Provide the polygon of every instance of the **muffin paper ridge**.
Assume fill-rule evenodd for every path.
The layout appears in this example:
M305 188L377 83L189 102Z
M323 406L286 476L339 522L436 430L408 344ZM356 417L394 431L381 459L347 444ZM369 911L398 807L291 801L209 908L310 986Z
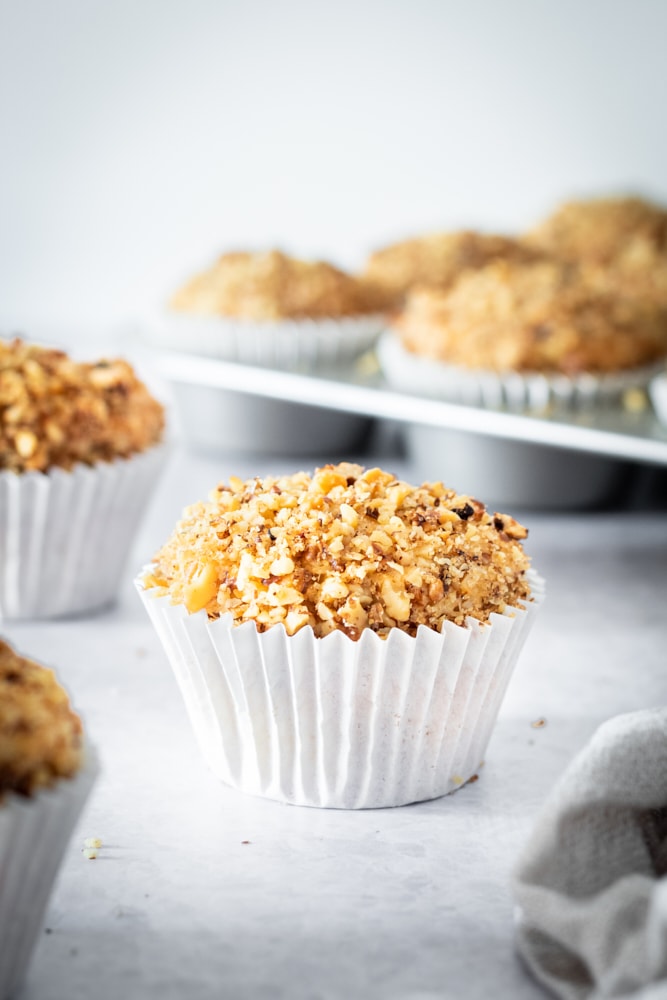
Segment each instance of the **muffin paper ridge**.
M29 799L10 793L0 805L0 1000L7 1000L21 984L28 966L56 876L73 830L80 816L98 773L97 755L86 741L82 768L74 777L61 779L53 787L41 790Z
M570 376L558 373L550 374L535 372L500 372L464 368L407 351L393 331L385 331L378 343L378 356L383 373L391 386L404 391L485 408L505 408L513 412L540 412L553 407L570 413L617 401L629 389L647 386L650 381L664 366L662 362L599 376L589 373Z
M193 353L222 360L289 370L308 370L320 366L333 366L350 361L371 348L386 323L382 314L373 314L315 319L285 319L261 322L220 316L210 316L173 312L145 324L145 338L152 347Z
M55 468L49 472L0 472L0 619L48 618L91 611L110 603L116 595L134 533L166 456L166 445L159 445L132 457L92 466L78 465L70 471Z
M252 622L234 626L229 615L210 622L204 611L189 615L185 609L135 583L173 669L200 746L211 769L224 782L249 793L296 804L340 808L364 808L394 806L439 797L469 780L480 766L514 666L544 594L543 580L530 570L533 600L492 616L486 625L469 618L465 628L446 622L440 634L421 625L415 638L395 628L384 641L367 629L355 643L338 631L318 640L308 626L289 637L280 624L260 634Z

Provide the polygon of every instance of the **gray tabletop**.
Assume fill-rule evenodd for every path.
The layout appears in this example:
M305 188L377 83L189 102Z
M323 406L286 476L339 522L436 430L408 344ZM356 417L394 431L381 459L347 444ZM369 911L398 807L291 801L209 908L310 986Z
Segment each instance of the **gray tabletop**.
M635 513L550 515L523 514L535 567L547 578L548 598L515 673L479 781L437 801L391 810L343 812L292 807L249 797L220 785L204 768L169 667L128 578L117 608L87 620L6 626L4 632L21 650L57 668L84 718L104 770L68 851L22 996L23 1000L240 997L257 998L529 998L543 995L514 957L510 872L542 801L567 763L600 722L615 714L667 702L667 516ZM221 477L308 467L308 462L239 459L199 460L176 452L134 548L132 569L139 569L166 536L186 502L202 497ZM82 851L84 837L103 839L97 860L86 860ZM393 461L391 468L409 478L411 469Z

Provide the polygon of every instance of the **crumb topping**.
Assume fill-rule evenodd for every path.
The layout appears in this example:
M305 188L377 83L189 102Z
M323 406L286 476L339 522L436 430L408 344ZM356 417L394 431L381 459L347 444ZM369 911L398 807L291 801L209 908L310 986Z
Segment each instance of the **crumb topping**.
M379 303L370 285L324 262L298 260L276 250L268 252L235 252L222 255L212 267L188 281L171 299L170 307L178 311L243 318L258 321L291 318L321 318L359 315L376 311Z
M85 363L75 362L62 351L39 346L16 339L12 341L0 341L0 469L21 472L33 470L44 471L52 467L70 468L77 463L91 464L128 456L146 449L160 440L164 425L164 410L137 377L129 363L119 359Z
M482 621L529 596L526 572L530 564L521 544L528 531L508 515L490 515L483 504L470 496L460 495L438 483L412 486L379 469L343 463L289 476L242 481L234 477L211 493L210 500L188 507L171 537L159 552L143 584L193 613L204 609L212 620L229 611L236 624L253 620L261 632L281 622L290 636L308 624L320 638L337 629L356 641L365 628L385 637L393 627L414 635L421 624L438 631L446 619L463 626L468 615Z
M494 260L504 259L529 262L543 257L542 251L514 238L465 230L456 232L436 233L406 240L376 251L369 258L366 265L365 277L383 290L391 302L400 302L407 291L417 285L425 285L447 289L465 270L476 269Z
M648 303L627 299L595 284L575 266L559 262L518 264L502 261L461 276L451 290L417 289L410 294L403 313L393 323L406 349L435 359L468 367L502 371L513 370L574 375L583 372L603 374L641 366L663 357L667 348L667 328L665 312Z
M82 759L82 726L79 717L72 711L67 694L57 681L54 672L18 655L8 644L0 639L0 802L5 793L12 792L28 797L40 789L53 785L61 778L72 777L80 767Z

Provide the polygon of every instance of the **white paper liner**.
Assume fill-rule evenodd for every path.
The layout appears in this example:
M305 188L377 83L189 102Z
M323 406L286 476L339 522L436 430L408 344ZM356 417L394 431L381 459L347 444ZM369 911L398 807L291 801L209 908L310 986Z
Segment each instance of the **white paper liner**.
M45 618L84 613L107 605L115 598L135 531L166 457L166 447L158 446L131 458L92 466L78 465L70 472L57 468L48 472L0 472L0 619Z
M361 355L373 345L385 325L384 315L377 314L325 319L307 319L258 322L247 320L173 312L166 312L161 316L144 324L146 340L154 347L187 352L224 360L279 369L308 371L318 367L336 367Z
M378 356L381 368L389 384L403 391L490 409L505 409L514 412L549 412L552 408L573 412L617 402L628 389L646 386L663 364L654 364L617 373L597 376L585 373L574 376L511 372L505 373L468 369L418 355L405 349L396 334L386 330L378 343Z
M530 584L534 600L492 616L488 625L469 618L466 629L446 622L441 634L422 626L414 638L395 628L384 641L367 629L356 643L338 631L318 640L308 626L289 638L281 624L259 634L253 622L233 626L230 614L211 622L204 611L193 615L135 582L172 666L203 754L214 773L223 781L246 792L294 804L348 809L396 806L443 796L467 782L480 768L504 693L544 592L543 580L531 571Z
M61 780L51 788L43 790L30 799L10 794L0 804L0 1000L7 1000L20 985L25 975L37 938L52 888L68 843L99 770L93 750L86 744L83 767L75 777Z
M661 423L667 426L667 374L661 374L652 381L649 388L650 397L655 411Z

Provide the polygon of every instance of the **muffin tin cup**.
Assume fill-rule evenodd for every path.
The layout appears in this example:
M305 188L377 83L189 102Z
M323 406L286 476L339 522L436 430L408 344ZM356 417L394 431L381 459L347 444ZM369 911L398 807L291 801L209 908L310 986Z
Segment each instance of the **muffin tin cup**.
M391 386L404 391L489 409L502 409L521 413L578 412L605 405L618 404L626 390L645 387L663 366L662 362L616 373L597 376L586 373L576 375L485 371L465 368L418 355L405 349L397 335L388 330L381 338L378 348L378 356L383 373Z
M0 804L0 1000L7 1000L19 987L24 978L40 929L51 891L67 846L95 780L98 770L96 755L87 745L83 766L75 777L61 780L51 788L42 790L29 798L10 793Z
M384 316L373 314L339 318L282 320L259 322L248 320L172 312L146 325L146 338L152 347L186 352L234 362L287 370L310 371L317 368L334 368L348 363L371 348L385 324Z
M244 792L298 805L350 809L396 806L441 797L469 781L481 767L498 711L517 659L544 594L543 580L531 571L530 578L533 600L492 616L486 625L470 617L465 628L446 622L441 633L421 626L415 638L395 628L384 641L367 629L356 643L339 631L318 639L308 626L289 637L281 624L260 633L253 622L234 625L229 614L211 622L204 611L189 616L185 608L135 582L170 661L203 755L212 771L224 782Z
M78 465L72 470L53 469L48 472L0 472L0 619L44 619L90 612L111 603L116 596L134 534L165 460L166 448L158 446L131 458L92 466Z

